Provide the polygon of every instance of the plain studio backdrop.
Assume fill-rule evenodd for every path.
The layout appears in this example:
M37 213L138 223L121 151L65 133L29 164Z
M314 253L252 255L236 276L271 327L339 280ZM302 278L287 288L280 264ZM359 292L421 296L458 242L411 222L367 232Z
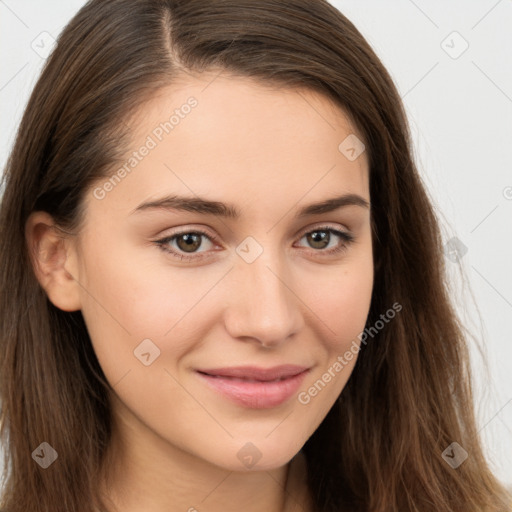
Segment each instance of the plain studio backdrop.
M476 345L471 344L475 374L476 402L478 423L490 462L499 478L512 487L512 338L509 321L512 317L512 83L512 0L448 1L406 0L382 1L331 0L356 26L368 40L391 74L404 101L412 130L417 164L438 212L445 241L447 263L453 285L453 296L459 312L486 351L490 366L490 379L478 362ZM81 0L62 2L56 0L0 0L0 161L3 169L27 100L55 38L85 1ZM469 289L459 276L461 268L469 280Z

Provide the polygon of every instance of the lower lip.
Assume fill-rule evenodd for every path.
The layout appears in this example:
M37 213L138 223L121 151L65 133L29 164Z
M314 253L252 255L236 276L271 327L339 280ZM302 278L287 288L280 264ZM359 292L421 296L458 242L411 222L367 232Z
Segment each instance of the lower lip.
M265 409L279 406L285 402L293 395L297 392L308 370L280 381L268 382L258 382L239 379L216 376L212 376L197 372L200 377L211 387L236 403L243 406L255 409Z

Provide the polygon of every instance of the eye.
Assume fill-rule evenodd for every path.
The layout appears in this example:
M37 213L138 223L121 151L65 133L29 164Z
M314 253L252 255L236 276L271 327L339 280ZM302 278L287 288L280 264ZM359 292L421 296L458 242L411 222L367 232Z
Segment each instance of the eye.
M338 230L328 226L321 226L305 233L301 238L306 238L313 248L320 250L314 252L321 252L330 255L339 253L348 249L348 247L356 238L350 233ZM328 247L333 238L333 233L335 238L341 239L343 243L334 243L334 246Z
M190 230L180 232L156 241L155 242L159 247L162 250L181 260L200 260L207 256L202 253L208 252L208 250L197 252L203 246L202 239L203 237L207 239L209 244L213 244L217 241L216 238L201 230ZM312 249L314 254L332 255L346 251L348 247L355 239L354 235L328 226L321 226L303 234L300 239L306 238ZM329 247L332 240L337 238L340 240L333 246Z
M216 239L204 231L198 230L193 231L183 231L181 232L157 241L156 242L162 250L169 253L173 256L183 260L202 259L203 257L201 252L198 257L193 254L199 254L195 251L202 246L201 238L204 237L208 239L211 244ZM169 244L175 242L177 245L177 249L169 246ZM178 251L184 251L183 253Z

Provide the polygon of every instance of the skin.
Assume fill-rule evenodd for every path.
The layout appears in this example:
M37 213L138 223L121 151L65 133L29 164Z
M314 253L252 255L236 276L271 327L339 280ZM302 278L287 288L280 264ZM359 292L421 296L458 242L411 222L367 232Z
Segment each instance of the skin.
M168 115L194 95L198 103L129 174L100 200L93 196L93 186L86 196L86 224L78 236L64 237L52 229L53 219L45 212L33 212L26 226L27 241L36 255L34 266L39 280L53 304L65 311L82 311L96 355L113 390L112 399L116 428L111 450L113 461L107 492L122 512L144 510L148 512L207 510L211 512L309 510L308 500L300 481L288 476L301 454L301 448L327 414L344 387L355 364L357 355L306 404L299 403L296 394L282 405L267 409L254 409L235 404L204 384L193 369L250 364L266 368L289 362L311 367L299 391L308 390L363 332L369 309L374 277L369 208L352 205L299 220L292 218L299 207L347 193L357 194L370 202L367 153L351 161L337 147L349 134L359 134L341 109L315 91L273 88L249 79L208 72L182 80L160 91L130 119L133 143L127 158ZM201 197L233 204L243 212L239 220L193 212L157 210L130 214L141 203L170 193ZM203 237L195 253L209 254L205 258L186 262L165 252L154 242L183 230L193 231L203 229L218 239L214 243ZM326 224L356 237L341 253L328 255L306 235ZM160 355L147 367L134 355L134 349L147 337L160 349ZM264 251L249 265L235 250L248 235L254 238ZM254 467L245 467L236 455L248 441L257 447L262 456ZM347 243L331 233L328 248ZM177 240L167 245L187 255Z

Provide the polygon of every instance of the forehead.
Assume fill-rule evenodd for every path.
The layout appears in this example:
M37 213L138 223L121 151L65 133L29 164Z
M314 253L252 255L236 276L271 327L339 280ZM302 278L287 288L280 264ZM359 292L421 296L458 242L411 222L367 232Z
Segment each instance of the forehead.
M239 205L242 212L252 204L261 208L267 203L281 203L281 210L288 204L313 201L335 193L356 193L369 199L368 162L361 135L342 109L325 96L307 89L286 89L244 78L215 73L203 73L194 77L188 76L167 87L163 88L132 115L128 122L130 129L130 146L123 160L112 167L110 174L114 179L101 205L103 209L115 205L116 210L132 211L141 201L172 193L209 197ZM355 156L346 150L360 141Z

